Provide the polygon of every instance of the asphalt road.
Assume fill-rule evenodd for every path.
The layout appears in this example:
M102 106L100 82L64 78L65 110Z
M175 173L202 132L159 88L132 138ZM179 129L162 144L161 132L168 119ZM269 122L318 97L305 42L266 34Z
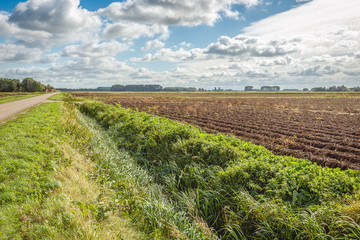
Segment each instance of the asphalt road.
M56 94L58 92L54 93L46 94L34 97L16 101L0 104L0 122L1 122L12 116L25 110L35 105L40 104L50 97Z

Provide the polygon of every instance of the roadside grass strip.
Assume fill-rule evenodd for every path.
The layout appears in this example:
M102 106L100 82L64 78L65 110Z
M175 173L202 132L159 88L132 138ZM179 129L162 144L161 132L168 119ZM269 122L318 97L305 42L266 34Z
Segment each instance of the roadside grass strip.
M37 96L44 94L47 94L44 92L35 92L33 93L0 93L0 104L3 103L11 102L13 101L20 100Z
M164 118L97 102L79 105L79 111L96 120L104 130L94 126L92 149L98 149L97 155L92 156L96 159L99 174L110 187L122 197L118 198L129 217L135 212L136 219L144 223L145 229L160 229L162 235L172 238L197 239L201 238L246 239L360 239L359 197L360 179L360 171L333 169L319 166L307 160L284 156L276 156L262 146L257 146L239 139L218 134L209 134L199 129ZM123 152L128 151L132 157ZM117 148L121 153L115 153ZM128 159L124 161L115 159Z
M32 109L17 119L0 126L0 239L149 239L146 235L134 227L126 216L121 215L111 207L114 191L102 185L91 177L95 171L95 164L83 152L89 138L77 129L77 123L70 108L63 108L61 103L47 103Z

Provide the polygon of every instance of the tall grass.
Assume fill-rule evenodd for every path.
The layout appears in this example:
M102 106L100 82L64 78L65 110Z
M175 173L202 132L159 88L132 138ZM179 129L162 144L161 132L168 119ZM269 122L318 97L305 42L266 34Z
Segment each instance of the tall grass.
M121 215L117 204L114 200L117 195L114 191L98 183L96 178L91 178L95 170L95 165L87 156L87 143L90 138L89 134L78 127L77 121L71 108L64 109L60 103L42 104L14 120L0 126L0 239L123 239L152 239L132 224L127 216Z
M134 222L141 224L142 229L153 234L153 238L158 238L169 237L179 239L216 239L216 236L212 234L211 230L201 225L203 222L192 222L185 211L177 204L167 197L162 186L154 182L154 177L150 175L148 171L142 167L125 151L119 151L113 140L92 120L78 115L81 124L89 130L92 137L90 144L91 148L90 155L92 159L96 161L97 176L101 183L106 184L118 194L117 198L122 214L132 217Z
M160 186L154 193L142 198L132 199L134 206L141 204L139 209L156 218L151 221L144 221L145 226L158 227L169 232L175 228L176 235L188 234L187 227L191 223L204 233L212 231L222 238L237 239L332 239L351 238L359 234L359 218L355 218L353 213L358 212L360 179L358 171L323 168L307 160L275 155L264 148L232 137L208 134L198 129L163 118L94 102L80 105L80 111L95 119L106 131L109 136L105 142L112 143L113 152L116 148L130 151L135 160L131 161L134 166L142 166L141 174ZM155 219L173 219L164 217L173 211L182 213L176 216L175 227L171 224L164 228L163 222ZM167 206L154 202L149 206L143 200L149 197L157 197L172 204ZM124 175L124 170L121 164L104 166L109 171L119 171L119 176ZM104 147L99 153L110 151ZM99 128L94 136L100 135L101 131ZM163 212L162 208L168 208L167 213ZM196 237L191 234L186 236Z

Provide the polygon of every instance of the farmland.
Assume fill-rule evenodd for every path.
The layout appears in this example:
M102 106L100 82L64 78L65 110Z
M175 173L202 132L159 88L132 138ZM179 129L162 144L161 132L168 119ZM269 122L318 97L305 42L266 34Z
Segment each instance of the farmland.
M198 127L210 133L222 133L235 136L243 140L249 141L255 144L264 146L276 154L308 159L323 166L336 167L343 169L360 169L360 94L351 93L228 93L86 93L74 93L73 96L88 97L113 105L119 104L123 107L145 112L188 123Z
M157 232L169 239L358 239L360 235L359 202L360 176L357 170L322 167L305 159L275 155L263 147L222 134L211 134L184 123L146 113L98 102L87 102L78 105L80 112L84 114L93 137L90 143L91 149L96 152L96 161L98 165L100 179L116 192L123 212L133 217L140 226L148 232ZM117 150L126 154L117 158ZM81 99L71 99L76 102Z
M357 95L304 95L260 95L202 94L137 94L81 93L79 99L64 93L55 97L65 103L49 103L36 107L17 119L0 126L0 181L0 239L70 239L213 239L360 239L360 174L359 170L323 167L306 159L274 154L262 146L253 144L233 134L217 134L221 131L207 126L199 128L186 123L200 114L202 108L211 119L217 116L215 109L228 122L237 120L230 114L226 115L231 102L233 114L237 107L244 112L249 105L260 116L260 110L273 109L279 113L286 113L298 106L298 116L303 113L326 113L341 117L357 116ZM174 120L164 117L174 106L180 117ZM281 100L287 103L287 107L279 108L273 106ZM301 110L303 104L310 104L314 107L309 112L310 105ZM268 118L276 116L266 112ZM112 103L107 104L89 98ZM319 99L318 105L313 104Z

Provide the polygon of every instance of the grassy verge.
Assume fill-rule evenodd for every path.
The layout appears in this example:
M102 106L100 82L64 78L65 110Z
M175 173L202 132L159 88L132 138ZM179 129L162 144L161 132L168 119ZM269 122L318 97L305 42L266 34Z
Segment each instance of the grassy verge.
M64 96L62 92L58 92L57 94L49 98L49 100L54 100L61 101L65 100L64 99L63 100Z
M85 143L89 140L89 136L77 127L77 122L70 108L62 108L60 103L49 103L35 108L15 120L0 126L0 239L148 239L148 237L130 223L128 217L121 215L113 200L115 195L114 191L98 182L96 176L96 165L85 155Z
M167 201L183 216L183 220L174 220L170 227L162 224L173 218L173 211L163 211L162 204L151 203L148 208L141 204L153 194L144 192L146 198L136 195L135 199L128 192L129 183L144 185L150 180L144 179L145 183L136 175L126 174L128 180L123 183L124 175L121 165L106 164L102 166L103 171L115 172L120 171L116 175L111 173L106 180L113 183L113 190L121 194L125 191L124 197L128 202L123 206L136 209L142 213L142 221L148 226L161 229L166 236L170 237L175 235L190 238L197 235L186 235L191 228L198 234L208 234L208 239L214 233L221 238L244 239L351 239L360 237L359 199L360 175L359 171L324 168L305 160L274 155L263 147L244 142L232 137L208 134L198 129L163 118L122 108L94 102L81 105L80 110L97 121L106 131L111 138L108 143L114 142L118 148L130 151L134 159L134 167L143 169L144 173L139 175L149 176L152 184L159 184L156 195L162 196L162 202ZM162 213L155 222L147 220L147 216L155 216L157 212ZM181 226L179 222L186 222L185 226ZM100 152L107 152L105 146ZM100 131L94 135L100 135Z
M0 92L0 104L3 103L5 103L13 101L20 100L28 98L33 97L40 95L45 94L44 92L28 93L6 93L2 92L1 94Z

